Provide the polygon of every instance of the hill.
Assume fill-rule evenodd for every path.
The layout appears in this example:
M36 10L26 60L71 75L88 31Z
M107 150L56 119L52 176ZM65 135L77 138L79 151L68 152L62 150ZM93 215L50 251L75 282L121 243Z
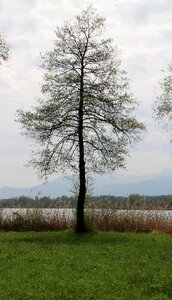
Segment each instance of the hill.
M97 195L106 195L104 194L120 196L126 196L133 193L137 193L143 195L165 195L172 194L172 170L166 170L158 174L146 176L136 176L124 174L116 174L112 176L108 175L102 176L97 176L95 179L95 183L94 194ZM61 176L46 183L27 188L7 187L9 186L0 187L0 199L4 198L18 197L23 195L33 197L38 196L46 196L55 197L64 195L68 196L71 195L69 182Z

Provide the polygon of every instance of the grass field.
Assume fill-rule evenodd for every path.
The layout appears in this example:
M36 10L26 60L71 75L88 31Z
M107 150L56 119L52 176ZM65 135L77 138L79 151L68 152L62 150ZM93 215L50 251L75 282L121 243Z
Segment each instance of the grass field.
M115 300L122 299L129 300L152 299L161 300L172 299L172 236L168 234L142 233L125 233L97 232L87 233L83 235L77 235L71 231L61 231L59 232L0 232L0 299L10 299L8 300L19 299L23 300L32 299L71 299L75 300L84 299L99 299L103 300L110 299Z

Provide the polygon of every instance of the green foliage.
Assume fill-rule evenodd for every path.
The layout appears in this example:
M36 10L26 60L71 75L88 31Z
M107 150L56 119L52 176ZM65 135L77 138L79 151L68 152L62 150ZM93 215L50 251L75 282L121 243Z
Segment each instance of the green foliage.
M128 201L131 206L140 206L144 204L144 197L138 194L130 194L128 197Z
M154 105L153 110L154 108L154 115L157 120L165 122L165 126L168 127L172 126L171 125L172 117L172 64L170 64L165 72L165 74L161 82L160 81L161 90L161 94L157 99L157 100Z
M8 199L4 199L0 200L0 207L5 208L68 208L76 208L77 197L71 196L60 196L55 198L45 197L40 197L36 196L35 199L24 196L16 197ZM172 209L172 195L144 196L137 194L131 194L129 198L133 198L139 199L137 206L147 209L158 209L156 208ZM127 208L129 203L128 202L128 197L122 196L105 195L97 196L92 196L87 194L88 205L102 206L105 205L114 206L117 208ZM78 195L78 189L72 191L77 193L74 196ZM74 181L75 184L75 178Z
M0 259L1 263L0 282L0 299L7 299L54 299L89 300L93 299L98 300L124 300L128 299L137 300L170 300L172 297L172 279L171 275L172 263L171 253L172 239L170 235L147 234L109 233L88 233L84 235L77 235L69 231L45 233L0 233Z

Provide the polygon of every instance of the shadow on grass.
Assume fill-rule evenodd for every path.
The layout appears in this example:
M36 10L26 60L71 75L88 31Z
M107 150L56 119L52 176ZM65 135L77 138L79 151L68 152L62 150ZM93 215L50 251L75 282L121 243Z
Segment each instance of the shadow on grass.
M129 238L127 233L107 232L97 232L95 231L91 232L87 232L83 234L79 234L72 231L66 230L68 231L52 232L1 232L0 235L0 243L9 242L13 244L16 243L32 243L44 245L48 246L53 244L60 245L65 244L63 245L82 244L101 244L99 245L106 244L122 244L127 243L129 242ZM130 233L131 236L134 233Z

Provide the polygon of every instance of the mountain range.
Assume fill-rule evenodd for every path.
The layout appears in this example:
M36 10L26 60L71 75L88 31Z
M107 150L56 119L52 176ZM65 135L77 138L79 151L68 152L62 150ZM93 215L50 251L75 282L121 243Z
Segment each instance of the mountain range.
M123 174L116 174L112 176L108 175L102 176L96 176L95 181L93 195L107 195L126 196L130 194L137 193L141 195L163 195L172 194L172 170L165 170L160 173L146 176L138 176ZM70 183L62 176L59 177L47 183L25 188L4 186L5 187L0 187L0 198L3 199L22 196L28 196L33 198L36 196L48 196L53 197L65 195L68 196L73 195L70 191Z

